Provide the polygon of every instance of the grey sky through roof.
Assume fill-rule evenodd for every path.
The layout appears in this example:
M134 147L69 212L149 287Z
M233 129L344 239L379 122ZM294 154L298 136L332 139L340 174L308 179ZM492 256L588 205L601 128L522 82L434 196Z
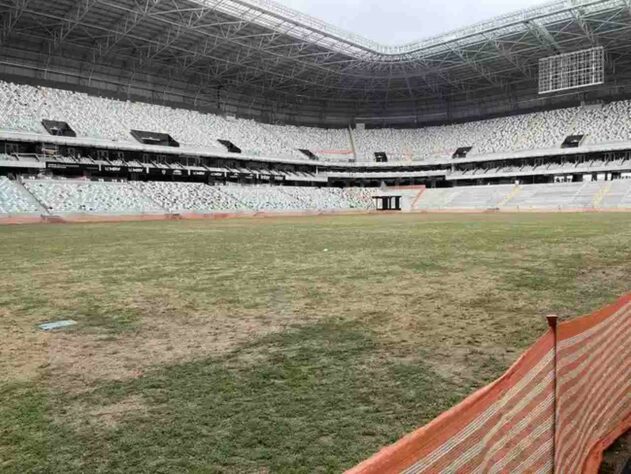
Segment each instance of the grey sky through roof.
M546 3L539 0L389 0L277 0L282 4L324 20L334 25L387 45L394 45L422 39L518 10Z

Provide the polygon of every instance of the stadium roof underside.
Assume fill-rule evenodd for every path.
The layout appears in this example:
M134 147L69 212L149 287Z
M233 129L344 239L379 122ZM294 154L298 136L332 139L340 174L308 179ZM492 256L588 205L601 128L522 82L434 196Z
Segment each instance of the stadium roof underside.
M419 42L394 47L384 46L267 0L1 0L0 69L2 76L105 94L252 117L267 121L341 125L355 121L401 123L442 122L576 102L576 92L573 96L537 97L537 67L539 58L596 46L604 46L607 56L606 85L590 92L596 98L612 98L631 90L631 0L563 0L508 15Z

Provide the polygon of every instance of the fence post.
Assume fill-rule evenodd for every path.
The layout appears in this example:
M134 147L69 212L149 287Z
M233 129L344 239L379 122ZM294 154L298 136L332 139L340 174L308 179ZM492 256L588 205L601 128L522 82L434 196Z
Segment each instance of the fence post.
M553 400L553 473L557 472L556 471L557 437L557 423L558 419L557 402L558 395L557 390L557 369L558 339L557 332L558 316L553 314L546 316L547 322L553 334L553 341L554 339L553 348L554 352L553 357L553 393L554 391Z

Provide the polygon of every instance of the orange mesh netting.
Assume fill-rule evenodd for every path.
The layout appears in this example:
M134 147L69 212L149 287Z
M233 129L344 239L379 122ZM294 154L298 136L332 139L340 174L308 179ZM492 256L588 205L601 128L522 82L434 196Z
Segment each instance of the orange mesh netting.
M563 323L551 329L522 355L518 361L499 379L475 393L425 426L410 434L349 471L353 474L410 473L474 473L557 472L562 473L597 472L604 451L613 440L631 426L631 295L620 299L617 303L586 317Z

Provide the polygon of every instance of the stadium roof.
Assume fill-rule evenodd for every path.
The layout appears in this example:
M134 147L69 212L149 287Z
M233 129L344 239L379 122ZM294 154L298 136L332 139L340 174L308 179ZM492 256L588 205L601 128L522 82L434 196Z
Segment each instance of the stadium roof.
M421 121L438 121L521 109L527 103L539 106L551 101L536 97L537 62L542 57L602 45L607 53L608 91L619 92L631 78L631 0L561 0L500 17L418 42L395 46L385 46L269 0L46 0L0 0L2 27L0 35L0 73L37 82L48 81L69 87L227 112L275 121L339 124L381 118Z

